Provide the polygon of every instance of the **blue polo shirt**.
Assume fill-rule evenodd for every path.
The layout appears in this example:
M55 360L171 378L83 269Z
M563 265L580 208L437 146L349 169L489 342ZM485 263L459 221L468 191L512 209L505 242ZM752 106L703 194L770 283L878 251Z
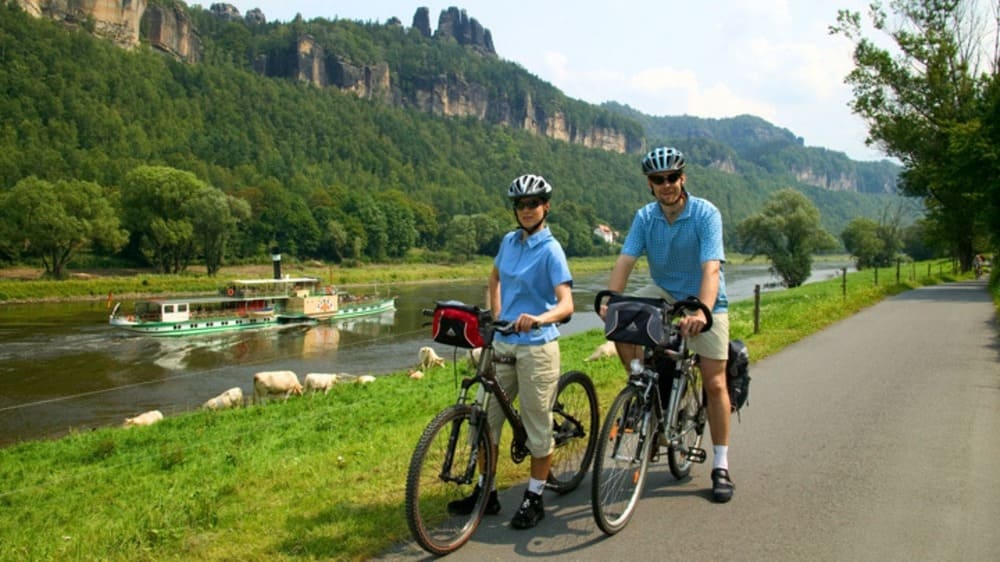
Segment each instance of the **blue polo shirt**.
M673 224L668 223L657 202L650 203L638 210L623 246L622 253L637 258L646 253L651 278L658 285L679 300L698 295L702 279L701 264L714 260L725 262L721 214L714 205L705 199L689 196L684 209ZM720 266L719 293L712 313L728 312L724 275Z
M494 263L499 273L501 300L500 321L510 322L515 320L523 313L538 315L558 305L554 287L564 283L573 284L565 254L560 244L552 235L549 228L545 227L522 241L522 230L518 229L504 236ZM497 335L496 341L513 344L540 345L556 339L559 335L558 329L552 324L538 329L506 336Z

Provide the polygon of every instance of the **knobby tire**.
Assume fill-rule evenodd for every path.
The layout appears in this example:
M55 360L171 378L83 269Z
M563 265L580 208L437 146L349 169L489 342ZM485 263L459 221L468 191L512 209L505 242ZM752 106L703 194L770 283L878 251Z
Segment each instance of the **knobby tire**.
M597 437L597 429L599 422L599 411L596 392L590 378L584 373L577 371L569 371L560 377L556 401L553 408L553 425L556 441L551 467L547 483L549 488L560 494L565 494L577 488L585 476L593 458Z
M482 488L487 491L492 489L496 463L490 434L486 427L485 416L481 416L481 427L470 424L474 412L471 406L458 404L441 411L428 425L421 436L412 456L408 472L405 498L407 522L414 538L422 548L433 554L444 555L455 551L468 541L477 528L484 514L488 493L481 493L471 513L467 515L452 515L447 508L448 502L461 499L472 494L480 474L476 460L477 450L484 462L484 480ZM441 476L445 471L445 458L450 453L454 457L446 476L464 481L447 481ZM474 435L478 445L473 447L473 438L469 435Z

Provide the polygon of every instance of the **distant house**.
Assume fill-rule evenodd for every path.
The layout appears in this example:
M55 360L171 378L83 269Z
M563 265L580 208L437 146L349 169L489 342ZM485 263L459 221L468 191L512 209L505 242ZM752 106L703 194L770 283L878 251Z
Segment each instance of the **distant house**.
M615 231L606 225L600 224L593 230L593 234L607 244L613 244L619 236L619 233Z

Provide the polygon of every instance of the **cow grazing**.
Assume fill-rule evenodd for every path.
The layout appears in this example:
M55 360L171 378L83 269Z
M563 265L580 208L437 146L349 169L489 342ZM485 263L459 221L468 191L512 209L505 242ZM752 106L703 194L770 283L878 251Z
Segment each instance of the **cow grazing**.
M424 377L424 373L419 370L411 369L409 370L408 371L408 377L412 379L418 380L423 378Z
M329 392L336 383L340 381L340 376L336 374L320 373L309 373L305 375L303 383L304 391L310 392L317 392L321 391L325 394Z
M444 359L437 355L434 349L428 346L420 347L418 368L422 370L426 370L432 367L443 367L445 363Z
M597 347L593 353L589 357L584 360L588 362L597 360L606 357L612 357L617 355L615 343L611 341L608 341Z
M284 395L286 400L291 394L302 395L303 389L295 373L291 371L265 371L254 374L254 403L259 403L264 398L274 395Z
M125 418L124 427L147 426L151 425L162 420L164 417L161 411L157 410L151 410L131 418Z
M206 409L217 410L243 406L244 396L241 387L234 387L205 402L202 407Z
M356 378L356 384L368 384L375 381L375 377L371 375L363 375Z

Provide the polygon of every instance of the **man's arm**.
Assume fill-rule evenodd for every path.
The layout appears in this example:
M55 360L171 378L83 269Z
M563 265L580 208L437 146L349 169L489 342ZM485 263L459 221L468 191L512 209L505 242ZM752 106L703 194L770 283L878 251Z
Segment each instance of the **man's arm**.
M608 289L615 292L623 293L627 285L628 279L637 261L637 258L626 254L620 254L614 266L608 282Z

